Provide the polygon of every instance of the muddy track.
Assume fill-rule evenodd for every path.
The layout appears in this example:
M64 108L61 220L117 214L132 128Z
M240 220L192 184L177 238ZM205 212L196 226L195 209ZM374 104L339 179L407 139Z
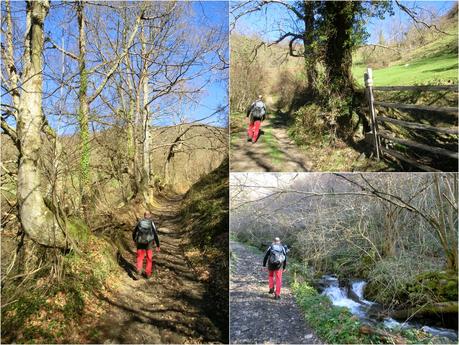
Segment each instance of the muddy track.
M96 335L92 341L98 343L205 343L210 342L217 343L226 338L212 321L206 308L210 304L206 300L206 290L204 284L198 281L186 261L181 249L182 236L178 214L180 207L180 200L170 200L153 212L158 227L161 246L161 252L153 255L154 265L152 278L148 280L142 278L135 280L133 274L135 269L136 251L132 238L132 229L125 229L121 241L121 246L118 258L120 264L124 270L121 280L121 287L115 293L103 298L111 307L105 318L97 327Z
M268 294L267 272L261 270L263 255L236 242L231 242L230 246L232 254L231 265L230 296L231 311L230 316L230 343L245 344L276 344L280 343L289 344L321 344L321 341L308 326L295 302L294 297L288 286L288 282L285 278L280 300L274 300L273 295Z
M311 171L313 165L306 156L289 137L287 132L287 128L282 122L278 115L275 117L270 117L261 124L261 135L256 143L247 142L247 135L245 131L239 132L232 135L231 146L230 170L234 172L247 172L251 171L258 172L274 172L278 171L297 172Z

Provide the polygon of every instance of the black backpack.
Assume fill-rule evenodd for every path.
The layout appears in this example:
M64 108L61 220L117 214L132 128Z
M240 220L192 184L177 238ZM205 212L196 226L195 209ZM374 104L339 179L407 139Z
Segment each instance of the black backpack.
M154 226L152 221L147 219L143 219L138 223L135 240L137 244L147 244L152 241L153 241L154 237L153 230L154 232Z
M279 248L277 248L271 247L271 250L270 255L268 259L268 267L272 269L280 269L283 264L285 260L285 254L283 250Z

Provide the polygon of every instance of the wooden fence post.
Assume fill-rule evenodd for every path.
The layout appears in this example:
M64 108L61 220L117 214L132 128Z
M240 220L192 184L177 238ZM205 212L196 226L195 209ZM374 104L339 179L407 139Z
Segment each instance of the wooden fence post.
M367 72L364 75L365 86L366 88L369 107L371 117L372 129L374 140L375 149L376 157L379 162L380 159L380 150L379 145L378 128L374 108L374 100L372 87L373 85L372 72L372 68L367 68Z

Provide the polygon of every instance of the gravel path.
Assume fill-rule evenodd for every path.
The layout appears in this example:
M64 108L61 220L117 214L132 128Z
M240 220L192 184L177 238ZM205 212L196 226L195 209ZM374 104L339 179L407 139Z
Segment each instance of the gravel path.
M277 344L281 343L290 344L321 344L321 341L308 326L305 322L302 314L295 302L294 296L289 288L288 280L284 279L280 300L274 300L272 295L268 294L267 272L261 270L264 255L237 242L231 242L230 246L232 254L231 265L230 294L230 343L249 344Z

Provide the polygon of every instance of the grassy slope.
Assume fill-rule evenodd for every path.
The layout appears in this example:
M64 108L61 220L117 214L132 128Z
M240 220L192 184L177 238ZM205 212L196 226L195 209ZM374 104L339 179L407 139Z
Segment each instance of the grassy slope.
M223 342L228 342L228 305L229 287L228 283L229 271L228 258L229 200L228 177L229 163L228 159L224 159L221 165L212 172L199 180L189 191L186 195L182 212L183 219L186 226L187 236L190 240L185 246L185 255L200 279L206 283L208 287L207 297L210 302L208 312L213 314L213 319L217 321L224 337Z
M373 75L374 83L377 86L425 84L435 82L440 82L444 83L450 81L457 84L458 79L458 75L457 71L458 67L457 53L458 45L457 26L449 30L450 35L443 35L436 40L405 54L400 60L392 62L389 67L378 69L374 69ZM363 86L363 76L367 67L363 63L360 55L358 52L354 57L354 64L352 70L353 75L359 85Z

